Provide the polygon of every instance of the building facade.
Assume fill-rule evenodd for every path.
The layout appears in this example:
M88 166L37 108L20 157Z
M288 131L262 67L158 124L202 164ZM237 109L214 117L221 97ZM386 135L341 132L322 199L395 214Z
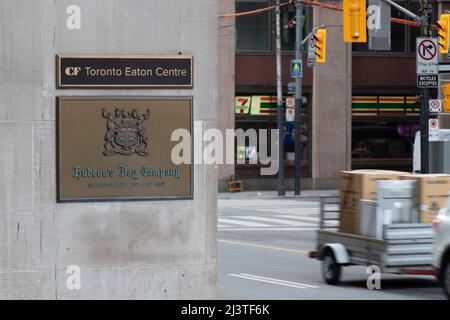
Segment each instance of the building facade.
M135 161L164 161L168 167L174 169L170 159L171 136L164 130L183 117L189 123L199 124L204 129L217 127L218 58L217 1L148 0L78 0L74 1L32 0L2 0L0 4L0 130L2 138L0 151L0 299L214 299L216 295L217 267L217 169L214 165L196 164L179 179L166 176L122 175L111 163L118 161L125 165ZM180 55L192 57L191 86L144 87L66 88L58 87L56 73L75 77L80 69L76 64L61 69L55 61L56 56L81 55L95 56L105 63L110 59L120 67L121 56L155 59L176 59ZM112 171L88 171L83 181L96 179L86 198L101 193L122 194L144 192L153 199L125 199L121 196L101 201L79 198L69 202L60 201L61 180L76 183L67 192L77 191L84 182L59 174L71 166L63 166L61 147L70 155L87 164L95 157L99 169L106 168ZM181 99L191 101L191 108L183 108L183 114L174 114L175 102ZM178 197L175 189L167 185L183 182L189 191L187 196ZM148 143L148 148L134 153L137 141ZM63 114L57 101L70 101ZM123 133L111 142L118 124ZM61 143L69 136L75 137L70 144ZM82 152L86 145L95 146L88 152ZM87 109L85 101L96 99ZM163 193L172 194L171 199L162 198ZM160 99L158 103L152 104L151 99ZM108 75L103 81L114 81Z
M342 13L318 7L305 6L304 35L308 34L314 26L325 24L327 29L327 61L312 68L306 66L306 47L303 54L304 75L303 79L302 146L302 188L335 188L338 171L353 169L387 169L412 171L412 147L415 133L419 126L419 90L416 83L415 56L416 38L420 33L419 27L391 22L391 51L370 51L367 44L350 44L342 41ZM254 15L237 17L235 24L236 34L235 45L235 128L277 128L276 107L275 10ZM288 85L295 80L290 77L290 61L294 58L295 28L289 28L296 13L294 6L286 6L281 9L282 28L282 70L283 96L290 97ZM257 165L234 165L234 176L243 179L249 189L276 189L277 177L260 177ZM284 129L286 133L284 138L286 181L288 189L292 189L294 172L293 152L294 148L293 123L285 122ZM274 1L236 0L236 12L250 11L274 5ZM415 0L405 0L398 3L414 12L419 13L420 2ZM392 7L391 17L409 20L402 12ZM438 2L432 0L433 8L432 23L437 20ZM320 2L342 7L342 1L329 0ZM220 171L220 180L225 180L230 172ZM432 97L438 93L432 90ZM223 182L218 187L223 188Z

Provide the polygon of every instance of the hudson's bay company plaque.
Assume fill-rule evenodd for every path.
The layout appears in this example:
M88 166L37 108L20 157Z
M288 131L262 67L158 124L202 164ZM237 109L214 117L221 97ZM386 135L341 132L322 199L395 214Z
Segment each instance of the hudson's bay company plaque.
M171 140L172 132L177 129L185 129L192 134L192 98L188 97L165 98L141 97L57 97L58 201L121 200L192 198L192 164L174 164L171 158L172 148L180 142Z
M160 56L146 55L56 55L56 79L57 88L61 89L68 88L189 88L193 88L193 71L192 56L184 55L164 55Z

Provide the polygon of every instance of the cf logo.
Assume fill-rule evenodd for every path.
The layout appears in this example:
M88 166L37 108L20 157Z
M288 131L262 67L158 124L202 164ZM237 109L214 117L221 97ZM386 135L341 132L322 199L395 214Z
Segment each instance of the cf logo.
M81 71L81 67L67 67L65 70L65 74L68 76L77 76L79 75Z

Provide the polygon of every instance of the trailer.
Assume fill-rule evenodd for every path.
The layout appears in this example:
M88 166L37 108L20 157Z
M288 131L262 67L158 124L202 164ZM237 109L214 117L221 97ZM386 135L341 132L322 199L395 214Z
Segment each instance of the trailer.
M317 245L316 250L309 253L310 257L320 260L322 264L321 269L322 276L326 283L333 285L339 284L342 267L355 265L368 266L377 266L382 273L428 275L434 275L432 264L434 233L431 224L423 223L409 223L389 224L383 225L382 239L339 232L337 228L339 217L339 197L321 197L320 224L317 234Z

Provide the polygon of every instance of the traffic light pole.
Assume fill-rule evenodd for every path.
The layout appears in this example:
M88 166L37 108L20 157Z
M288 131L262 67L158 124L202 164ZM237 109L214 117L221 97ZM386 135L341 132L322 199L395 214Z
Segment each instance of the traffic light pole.
M284 148L284 130L282 109L283 105L282 96L282 85L281 62L281 24L280 19L280 0L276 0L277 5L276 10L276 71L277 93L277 111L278 133L279 137L278 144L279 148L278 153L279 158L278 183L278 196L285 196L284 175L285 177Z
M302 94L302 77L296 77L295 80L295 170L294 193L296 195L300 195L301 191L301 116ZM302 60L301 48L302 42L302 31L303 17L302 13L303 9L303 0L296 0L296 31L295 54L295 60Z
M428 125L429 115L429 105L428 107L429 93L428 88L420 88L421 100L420 125L420 133L421 169L421 173L429 173L429 129ZM421 35L426 37L430 36L429 9L429 5L428 0L422 0L422 4L421 21L422 19Z

